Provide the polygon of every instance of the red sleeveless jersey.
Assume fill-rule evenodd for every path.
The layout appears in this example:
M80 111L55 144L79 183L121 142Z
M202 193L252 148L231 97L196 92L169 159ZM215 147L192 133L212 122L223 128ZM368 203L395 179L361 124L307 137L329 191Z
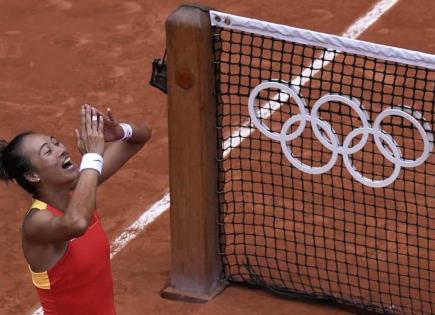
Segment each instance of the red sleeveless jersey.
M108 239L102 227L99 214L95 210L92 221L85 234L68 242L68 247L63 257L48 271L35 273L31 270L33 282L36 287L45 315L66 315L70 314L91 315L115 315L113 284L110 261L110 247ZM31 207L49 211L56 216L63 216L62 212L36 199Z

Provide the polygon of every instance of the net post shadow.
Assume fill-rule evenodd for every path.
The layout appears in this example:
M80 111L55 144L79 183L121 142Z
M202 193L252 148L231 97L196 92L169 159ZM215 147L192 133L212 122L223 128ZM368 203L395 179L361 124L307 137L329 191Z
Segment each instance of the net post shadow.
M208 10L204 7L185 5L178 8L166 21L168 76L168 118L171 206L171 261L170 284L162 293L163 298L199 303L206 303L222 291L226 285L220 278L222 267L218 252L218 206L217 185L218 173L216 159L216 123L215 74L213 61L212 32Z

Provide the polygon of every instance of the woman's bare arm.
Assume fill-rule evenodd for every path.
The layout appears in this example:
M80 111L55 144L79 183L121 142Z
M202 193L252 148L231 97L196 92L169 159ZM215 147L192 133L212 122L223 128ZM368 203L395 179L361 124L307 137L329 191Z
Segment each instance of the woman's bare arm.
M92 214L96 206L96 194L99 177L99 172L94 169L83 169L64 215L60 217L56 217L47 211L32 211L26 218L23 224L23 233L28 241L40 243L53 243L66 241L79 236L85 233L91 221ZM81 129L79 135L81 144L85 153L94 153L102 155L104 150L104 137L103 133L104 121L102 117L97 120L93 120L92 117L98 117L97 112L88 107L81 109Z
M117 141L110 144L106 149L104 153L104 167L103 172L99 179L100 184L104 182L120 169L126 162L140 150L151 137L151 129L146 125L138 126L130 124L133 130L133 134L131 138L126 141Z

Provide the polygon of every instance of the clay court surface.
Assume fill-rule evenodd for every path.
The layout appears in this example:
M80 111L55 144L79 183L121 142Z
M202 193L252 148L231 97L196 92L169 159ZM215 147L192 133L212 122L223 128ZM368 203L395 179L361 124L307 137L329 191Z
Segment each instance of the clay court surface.
M110 239L114 239L152 205L168 193L168 150L166 96L148 85L152 59L163 54L165 46L164 23L168 15L180 5L181 1L149 1L81 0L75 1L51 0L24 0L15 2L0 0L0 137L9 140L17 133L28 130L54 135L67 144L76 162L80 159L75 149L74 128L78 126L79 106L86 102L103 109L109 105L120 120L136 122L147 121L153 128L153 137L143 150L116 175L99 190L98 206L103 216L103 223ZM232 286L206 306L163 300L159 293L169 282L170 258L169 213L167 210L112 260L117 314L345 314L346 312L322 305L280 299L261 291ZM234 1L202 1L221 11L333 34L340 34L358 18L366 13L377 2L369 0L304 0ZM0 185L0 208L3 214L0 224L0 314L27 314L36 308L38 301L21 249L20 232L22 219L30 203L30 198L15 185ZM435 28L433 22L435 2L427 0L411 1L401 0L360 37L361 39L435 54Z

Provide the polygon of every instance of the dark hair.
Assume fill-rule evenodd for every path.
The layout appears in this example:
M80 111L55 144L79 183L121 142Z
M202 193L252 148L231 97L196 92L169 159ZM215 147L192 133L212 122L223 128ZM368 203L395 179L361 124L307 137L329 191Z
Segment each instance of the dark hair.
M7 182L14 181L20 185L24 189L28 192L32 194L36 194L36 189L32 183L25 178L25 174L33 170L29 160L22 152L21 146L24 138L29 135L33 134L33 132L26 132L18 135L9 143L4 140L0 140L0 180Z

